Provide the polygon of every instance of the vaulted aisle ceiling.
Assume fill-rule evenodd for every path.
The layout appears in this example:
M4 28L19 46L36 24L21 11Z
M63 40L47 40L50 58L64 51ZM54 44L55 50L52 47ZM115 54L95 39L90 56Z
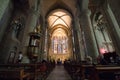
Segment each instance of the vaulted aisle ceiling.
M58 10L55 10L50 13L48 18L49 28L52 32L51 32L53 36L63 36L61 35L66 36L67 34L67 33L65 29L69 30L68 29L70 28L71 24L71 18L70 14L66 11L61 9L56 9ZM53 31L53 29L54 29L54 30Z

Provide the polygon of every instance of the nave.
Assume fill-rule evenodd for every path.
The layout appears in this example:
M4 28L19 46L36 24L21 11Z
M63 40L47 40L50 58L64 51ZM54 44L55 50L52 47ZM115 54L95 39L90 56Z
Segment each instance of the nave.
M0 80L10 80L10 78L17 80L56 80L60 80L58 79L65 80L63 79L70 80L69 76L74 80L86 80L84 79L93 80L120 80L120 16L120 12L119 8L120 0L0 0ZM56 65L57 62L64 63L64 66ZM45 60L46 64L41 62Z
M70 76L64 68L64 66L62 65L56 65L56 66L53 70L49 75L46 80L72 80Z

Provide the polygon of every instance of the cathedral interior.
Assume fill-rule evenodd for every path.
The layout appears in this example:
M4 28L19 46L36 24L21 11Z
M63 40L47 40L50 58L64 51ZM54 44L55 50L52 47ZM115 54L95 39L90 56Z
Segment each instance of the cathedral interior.
M0 80L9 80L13 79L26 80L120 80L120 40L120 9L119 11L120 4L120 0L61 0L0 0Z

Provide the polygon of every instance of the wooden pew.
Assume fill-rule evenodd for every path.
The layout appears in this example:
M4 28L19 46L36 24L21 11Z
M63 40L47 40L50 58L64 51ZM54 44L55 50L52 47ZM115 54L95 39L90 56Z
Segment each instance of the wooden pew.
M85 64L81 64L81 80L87 79L86 78L86 77L90 79L88 80L95 80L93 77L94 70L94 66L92 65Z
M81 64L75 63L69 62L71 63L64 62L64 66L67 71L73 80L78 80L80 78L81 74L80 71L81 71L80 67L81 69Z
M64 64L65 68L71 76L73 80L77 80L79 78L82 80L86 79L87 78L86 75L89 75L88 79L89 77L89 80L94 80L94 76L93 78L94 74L95 71L93 70L95 70L94 67L94 65L90 64L81 63L77 64L72 64L68 63L70 64L66 63ZM77 77L78 77L78 78L77 79Z
M85 72L89 72L88 71L90 72L88 73L89 75L88 79L91 80L101 80L100 75L100 73L105 76L105 74L110 75L107 77L111 77L115 76L116 74L120 75L120 66L114 65L81 65L81 80L83 80L87 77L85 77ZM111 74L112 72L113 76L112 76L107 73L110 73ZM110 80L114 80L116 79L112 79ZM85 70L88 69L87 71ZM114 77L114 78L115 78L116 77ZM108 79L107 78L107 80L108 80Z
M37 80L39 75L39 66L41 66L41 64L35 64L25 63L21 63L19 64L0 64L0 68L3 69L3 68L7 70L8 68L11 69L19 68L23 68L26 73L29 73L30 77L29 75L30 79L32 79Z
M81 74L81 65L79 64L71 64L71 68L70 71L72 73L70 73L73 79L75 80L80 78Z
M37 80L39 75L39 67L42 65L40 64L20 64L20 67L24 67L26 73L27 71L30 75L30 79Z
M4 69L2 68L9 69L7 68L12 69L19 68L23 68L25 72L29 73L30 75L30 77L29 75L30 79L35 80L37 80L40 76L42 79L47 77L47 76L54 67L54 66L50 64L52 63L48 63L47 65L47 69L44 73L41 69L40 71L40 66L42 66L42 64L40 63L34 63L36 64L30 63L21 63L17 64L0 64L0 69Z
M6 79L4 80L9 79L17 79L21 80L25 79L29 80L29 78L30 74L23 71L25 70L23 69L18 68L20 69L15 68L17 69L8 69L10 68L7 69L3 68L5 69L0 69L0 78L2 79Z
M94 77L95 75L95 80L100 80L99 73L103 73L103 74L107 72L108 73L114 73L112 74L119 73L120 71L120 66L112 65L114 66L108 65L99 65L95 66L95 72L93 73L95 73Z

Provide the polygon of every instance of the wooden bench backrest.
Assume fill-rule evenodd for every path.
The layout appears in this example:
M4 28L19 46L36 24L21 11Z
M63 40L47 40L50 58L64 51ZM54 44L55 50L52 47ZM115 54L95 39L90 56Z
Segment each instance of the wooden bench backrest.
M0 76L3 77L14 78L18 78L22 77L23 74L24 76L24 69L1 69L0 72Z

